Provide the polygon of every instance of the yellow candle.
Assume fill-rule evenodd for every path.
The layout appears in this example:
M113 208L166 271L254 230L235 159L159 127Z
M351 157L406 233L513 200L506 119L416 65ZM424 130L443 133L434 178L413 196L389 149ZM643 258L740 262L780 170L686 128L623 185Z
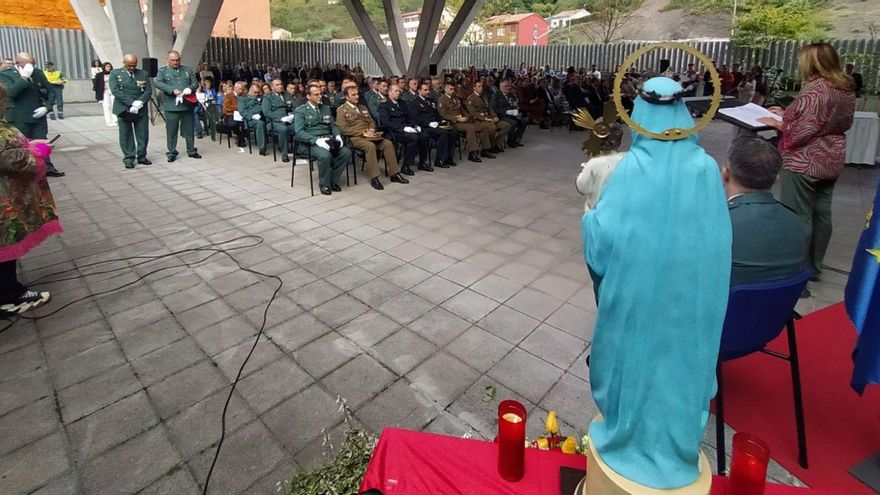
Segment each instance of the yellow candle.
M518 415L514 413L506 413L502 415L503 419L511 423L518 423L522 422L522 418Z

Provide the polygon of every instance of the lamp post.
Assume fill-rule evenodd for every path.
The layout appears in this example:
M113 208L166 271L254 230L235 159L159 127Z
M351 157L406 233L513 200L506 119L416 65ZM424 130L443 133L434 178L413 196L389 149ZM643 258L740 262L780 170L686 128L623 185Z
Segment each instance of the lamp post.
M733 0L733 8L731 26L731 38L733 37L735 30L736 15L737 15L738 0Z
M233 32L232 55L233 55L234 63L237 64L240 62L237 57L237 34L236 25L238 18L237 16L232 18L229 22L232 24Z

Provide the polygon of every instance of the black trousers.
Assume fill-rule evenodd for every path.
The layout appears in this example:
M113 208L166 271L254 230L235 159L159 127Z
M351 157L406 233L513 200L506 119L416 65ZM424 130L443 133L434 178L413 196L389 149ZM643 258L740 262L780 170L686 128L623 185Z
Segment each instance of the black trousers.
M419 155L420 163L427 163L430 150L430 138L435 141L437 150L436 157L436 161L445 161L452 157L452 149L455 143L453 138L452 131L434 128L424 126L419 134Z
M419 153L419 134L415 133L397 132L392 132L394 142L404 145L404 155L402 163L403 164L410 167L414 167L416 158Z
M19 297L28 289L17 280L17 260L11 260L9 261L0 262L0 304L5 304L17 302Z

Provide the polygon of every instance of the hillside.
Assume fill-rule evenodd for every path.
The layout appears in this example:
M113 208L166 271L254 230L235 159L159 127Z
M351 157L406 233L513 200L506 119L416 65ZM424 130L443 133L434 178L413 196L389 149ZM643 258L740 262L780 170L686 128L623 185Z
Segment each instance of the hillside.
M622 30L628 39L651 40L698 38L727 38L730 34L732 0L626 0L620 3L642 4L633 12L632 17ZM342 2L331 4L326 0L271 0L272 24L291 31L294 38L318 41L354 37L359 35ZM831 25L830 38L860 39L880 36L880 0L815 0L823 4L820 17ZM589 0L487 0L484 10L477 19L500 13L535 11L545 16L582 5L589 6L594 3ZM364 0L365 7L381 32L385 32L385 21L381 0ZM423 0L400 0L401 12L419 9ZM587 39L579 25L572 29L572 43L586 43ZM757 0L738 0L741 7ZM461 5L461 0L448 0L448 5Z

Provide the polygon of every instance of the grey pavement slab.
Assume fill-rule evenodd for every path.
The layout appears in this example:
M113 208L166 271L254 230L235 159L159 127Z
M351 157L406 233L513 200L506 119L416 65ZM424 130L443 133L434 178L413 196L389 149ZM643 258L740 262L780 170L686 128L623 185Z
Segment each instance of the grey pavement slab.
M35 312L38 322L20 320L0 334L0 476L4 493L78 494L87 493L198 494L220 435L220 415L233 379L256 339L277 281L240 270L228 255L206 252L170 254L174 250L220 246L243 265L280 278L284 284L268 313L265 329L229 405L226 443L213 476L211 493L271 493L280 479L323 460L322 430L338 443L346 428L337 400L346 402L355 423L377 432L389 425L492 439L498 399L522 399L530 411L529 436L539 435L546 410L557 410L561 422L580 432L595 412L585 363L596 315L594 292L582 259L580 223L584 203L572 185L580 169L582 133L527 131L528 146L477 165L466 161L453 169L417 173L408 185L389 184L379 193L363 181L331 196L310 196L305 179L289 188L289 168L264 156L240 155L206 139L197 141L203 160L164 161L162 124L153 127L148 155L156 164L127 171L122 167L115 130L105 129L95 106L63 120L50 123L51 131L66 133L53 158L67 176L50 182L66 232L45 242L21 260L21 278L53 293L53 302ZM833 219L835 226L826 264L844 271L848 268L880 170L847 168L836 185ZM829 270L796 309L807 313L841 301L847 276ZM700 138L711 154L722 160L732 134L728 125L714 122ZM793 485L799 482L774 464L770 477ZM708 432L703 446L711 453L715 441ZM86 299L54 314L49 313L79 298ZM494 387L496 397L486 400L486 387Z

